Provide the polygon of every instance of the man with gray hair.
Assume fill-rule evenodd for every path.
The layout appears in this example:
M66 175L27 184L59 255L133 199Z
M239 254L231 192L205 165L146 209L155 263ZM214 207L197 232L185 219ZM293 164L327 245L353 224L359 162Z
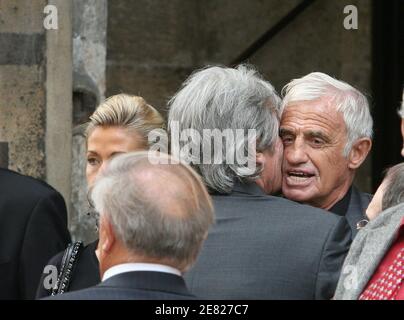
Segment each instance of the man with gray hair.
M99 252L98 256L102 281L98 286L54 296L53 298L65 300L88 299L154 299L192 299L193 297L188 291L181 274L186 271L195 260L214 218L211 199L198 175L188 166L167 155L150 152L137 152L118 156L109 163L106 170L97 178L91 194L95 207L100 214L99 243Z
M337 80L323 73L315 72L292 81L284 87L283 110L280 133L284 147L283 177L282 190L285 197L292 200L327 210L346 218L351 227L353 236L357 234L357 224L365 218L365 211L371 199L370 195L358 191L353 185L355 173L364 161L370 151L372 143L372 129L373 123L366 97L356 89L346 83Z
M256 71L244 65L236 68L211 67L197 71L186 80L181 90L171 99L168 120L169 130L178 129L180 133L191 132L188 138L170 142L172 146L179 146L179 153L199 172L213 197L217 222L211 229L195 265L186 275L186 282L191 291L199 297L211 299L328 299L333 296L340 270L350 242L350 230L344 218L329 214L319 209L298 204L272 195L279 192L281 185L282 144L278 136L280 99L270 83L262 79ZM227 141L231 134L222 134L227 143L217 143L218 134L236 132L245 132ZM208 152L219 155L210 161L204 161ZM207 130L215 133L209 138L206 134ZM245 154L248 161L236 155Z

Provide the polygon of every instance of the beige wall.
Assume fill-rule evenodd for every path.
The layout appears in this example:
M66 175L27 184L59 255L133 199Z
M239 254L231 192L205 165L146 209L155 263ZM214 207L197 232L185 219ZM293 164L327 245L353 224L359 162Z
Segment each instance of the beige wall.
M48 4L54 5L58 10L58 30L46 30L46 68L47 72L46 81L46 126L45 124L46 136L45 142L46 150L46 181L62 193L65 199L67 207L70 213L71 181L72 164L71 166L72 150L72 53L72 6L70 1L62 0L49 0Z

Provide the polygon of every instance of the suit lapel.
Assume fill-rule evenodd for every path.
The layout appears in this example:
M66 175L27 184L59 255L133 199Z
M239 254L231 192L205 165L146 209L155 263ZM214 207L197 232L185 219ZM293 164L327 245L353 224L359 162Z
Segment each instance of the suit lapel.
M358 231L356 227L357 223L361 220L366 218L365 213L367 207L370 201L370 196L366 197L361 195L361 194L355 186L352 186L352 190L351 197L347 211L345 217L351 227L352 235L353 239L355 237Z

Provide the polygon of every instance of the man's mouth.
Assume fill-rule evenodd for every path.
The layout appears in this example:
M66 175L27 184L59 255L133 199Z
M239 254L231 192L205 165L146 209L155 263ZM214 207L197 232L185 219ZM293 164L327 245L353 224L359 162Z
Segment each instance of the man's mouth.
M286 180L287 185L292 186L305 186L311 183L313 179L316 175L307 171L295 170L289 170L291 171L287 171Z

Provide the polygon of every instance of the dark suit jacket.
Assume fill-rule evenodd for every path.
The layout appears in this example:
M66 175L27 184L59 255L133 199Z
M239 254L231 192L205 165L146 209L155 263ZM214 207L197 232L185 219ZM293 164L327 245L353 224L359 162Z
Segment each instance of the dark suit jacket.
M330 299L334 293L344 258L349 248L351 235L349 226L344 218L316 208L298 204L282 198L267 195L255 184L243 185L238 183L230 195L213 195L216 217L216 223L210 231L195 265L185 276L188 287L192 293L201 298L214 299Z
M366 219L366 210L368 206L371 201L373 196L369 194L360 192L354 185L352 187L351 195L348 208L345 214L346 219L351 228L352 236L354 238L358 232L357 227L357 223L361 220Z
M110 278L93 287L81 290L66 293L47 298L51 300L191 300L196 298L189 292L182 277L168 273L149 271L135 271L133 272L121 273Z
M58 192L45 183L5 169L0 169L0 299L33 299L43 268L51 257L66 247L70 240L70 236L67 227L67 215L64 200Z

